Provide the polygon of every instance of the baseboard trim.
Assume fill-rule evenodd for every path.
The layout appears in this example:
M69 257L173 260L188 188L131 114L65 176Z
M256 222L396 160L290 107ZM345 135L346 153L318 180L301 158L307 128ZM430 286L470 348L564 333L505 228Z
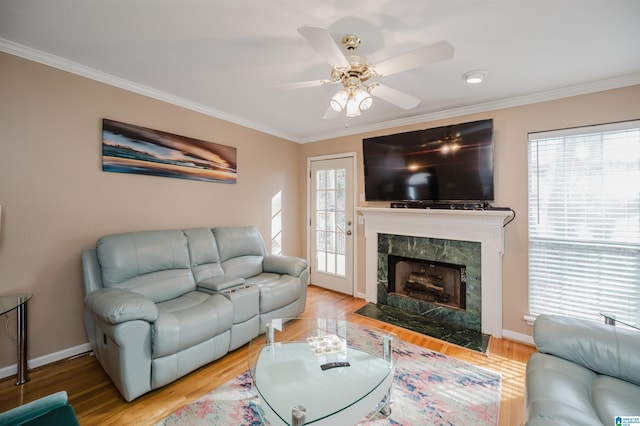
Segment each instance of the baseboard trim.
M507 339L516 341L522 343L529 344L527 345L536 346L532 336L508 330L502 330L502 337Z
M37 358L28 360L27 364L29 369L35 368L72 357L92 350L88 342L83 344L39 357ZM17 363L6 367L0 368L0 380L17 374Z

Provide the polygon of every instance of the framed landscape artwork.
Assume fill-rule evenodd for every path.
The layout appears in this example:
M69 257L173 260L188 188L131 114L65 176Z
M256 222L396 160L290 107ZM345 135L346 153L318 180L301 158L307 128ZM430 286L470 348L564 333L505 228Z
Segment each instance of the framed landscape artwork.
M103 171L140 174L224 183L237 183L237 167L236 162L237 148L137 126L103 118L103 138L102 149Z

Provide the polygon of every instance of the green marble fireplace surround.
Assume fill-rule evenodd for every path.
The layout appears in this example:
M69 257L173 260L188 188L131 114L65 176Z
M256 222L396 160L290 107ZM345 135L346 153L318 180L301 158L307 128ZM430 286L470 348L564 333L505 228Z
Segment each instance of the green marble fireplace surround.
M443 322L481 332L481 244L477 242L439 239L414 236L382 234L381 232L378 236L378 260L377 264L378 274L377 284L378 288L377 303L401 309L407 312L418 314ZM466 271L466 305L464 309L453 308L437 301L431 302L401 294L388 292L389 276L389 255L398 256L405 258L422 260L457 265L463 265Z

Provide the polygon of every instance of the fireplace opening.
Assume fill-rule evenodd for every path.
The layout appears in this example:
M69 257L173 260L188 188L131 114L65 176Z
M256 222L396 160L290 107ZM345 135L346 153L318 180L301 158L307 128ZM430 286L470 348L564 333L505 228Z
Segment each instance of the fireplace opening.
M388 255L388 292L405 296L411 298L444 306L466 312L466 266L413 258L392 255Z

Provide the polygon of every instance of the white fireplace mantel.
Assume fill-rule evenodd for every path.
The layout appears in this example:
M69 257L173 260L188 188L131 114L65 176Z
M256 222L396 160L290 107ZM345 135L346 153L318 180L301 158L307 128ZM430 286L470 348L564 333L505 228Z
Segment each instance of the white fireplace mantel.
M366 260L365 297L368 302L377 303L377 288L378 234L404 235L430 238L477 242L481 243L481 314L482 332L500 338L502 337L502 257L504 250L504 237L503 228L506 221L512 215L512 211L496 210L469 210L378 208L363 207L357 209L365 217Z

